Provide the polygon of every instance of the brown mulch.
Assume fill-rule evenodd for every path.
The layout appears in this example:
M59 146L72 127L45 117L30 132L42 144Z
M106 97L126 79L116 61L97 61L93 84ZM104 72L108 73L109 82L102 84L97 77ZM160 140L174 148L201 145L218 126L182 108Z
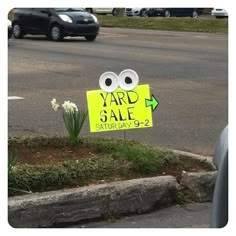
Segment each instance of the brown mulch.
M22 148L21 146L18 150L18 157L17 162L22 164L39 165L45 165L54 162L59 162L71 160L77 160L86 158L99 157L99 156L100 155L95 153L93 148L84 146L74 147L69 147L71 146L60 148L53 147L49 146L47 146L42 149L38 150L33 150L33 151L27 148Z

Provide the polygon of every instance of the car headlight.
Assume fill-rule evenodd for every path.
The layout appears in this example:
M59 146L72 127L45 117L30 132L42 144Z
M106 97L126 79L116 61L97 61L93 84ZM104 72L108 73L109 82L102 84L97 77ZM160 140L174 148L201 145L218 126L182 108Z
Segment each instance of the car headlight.
M8 27L11 27L12 26L12 22L8 19Z
M95 23L98 23L98 20L96 16L92 14L90 15L92 16Z
M71 18L67 15L60 14L59 16L62 20L66 22L71 23L73 22Z

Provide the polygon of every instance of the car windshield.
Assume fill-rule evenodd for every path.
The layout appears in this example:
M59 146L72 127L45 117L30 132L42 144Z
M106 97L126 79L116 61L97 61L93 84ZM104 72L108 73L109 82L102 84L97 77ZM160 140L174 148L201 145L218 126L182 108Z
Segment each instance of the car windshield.
M86 11L82 8L54 8L56 12L73 12L77 11L81 12Z

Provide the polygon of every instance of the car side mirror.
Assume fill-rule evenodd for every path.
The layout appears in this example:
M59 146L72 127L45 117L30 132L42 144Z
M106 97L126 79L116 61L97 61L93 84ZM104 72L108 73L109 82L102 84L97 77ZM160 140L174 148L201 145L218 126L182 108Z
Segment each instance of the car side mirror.
M48 10L41 10L40 12L44 14L48 14L46 15L51 16L51 12Z

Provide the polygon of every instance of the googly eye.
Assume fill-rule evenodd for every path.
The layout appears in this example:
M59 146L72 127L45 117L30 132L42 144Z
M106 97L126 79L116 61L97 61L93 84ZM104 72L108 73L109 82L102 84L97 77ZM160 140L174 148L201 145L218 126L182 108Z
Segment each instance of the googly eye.
M100 76L99 81L99 85L102 90L106 92L111 92L115 91L118 87L119 86L118 81L118 75L113 72L112 72L109 71L104 73Z
M134 71L130 69L125 69L127 70L123 70L119 75L119 78L118 83L119 81L119 86L123 89L127 91L132 90L137 86L139 82L139 78L138 74Z

